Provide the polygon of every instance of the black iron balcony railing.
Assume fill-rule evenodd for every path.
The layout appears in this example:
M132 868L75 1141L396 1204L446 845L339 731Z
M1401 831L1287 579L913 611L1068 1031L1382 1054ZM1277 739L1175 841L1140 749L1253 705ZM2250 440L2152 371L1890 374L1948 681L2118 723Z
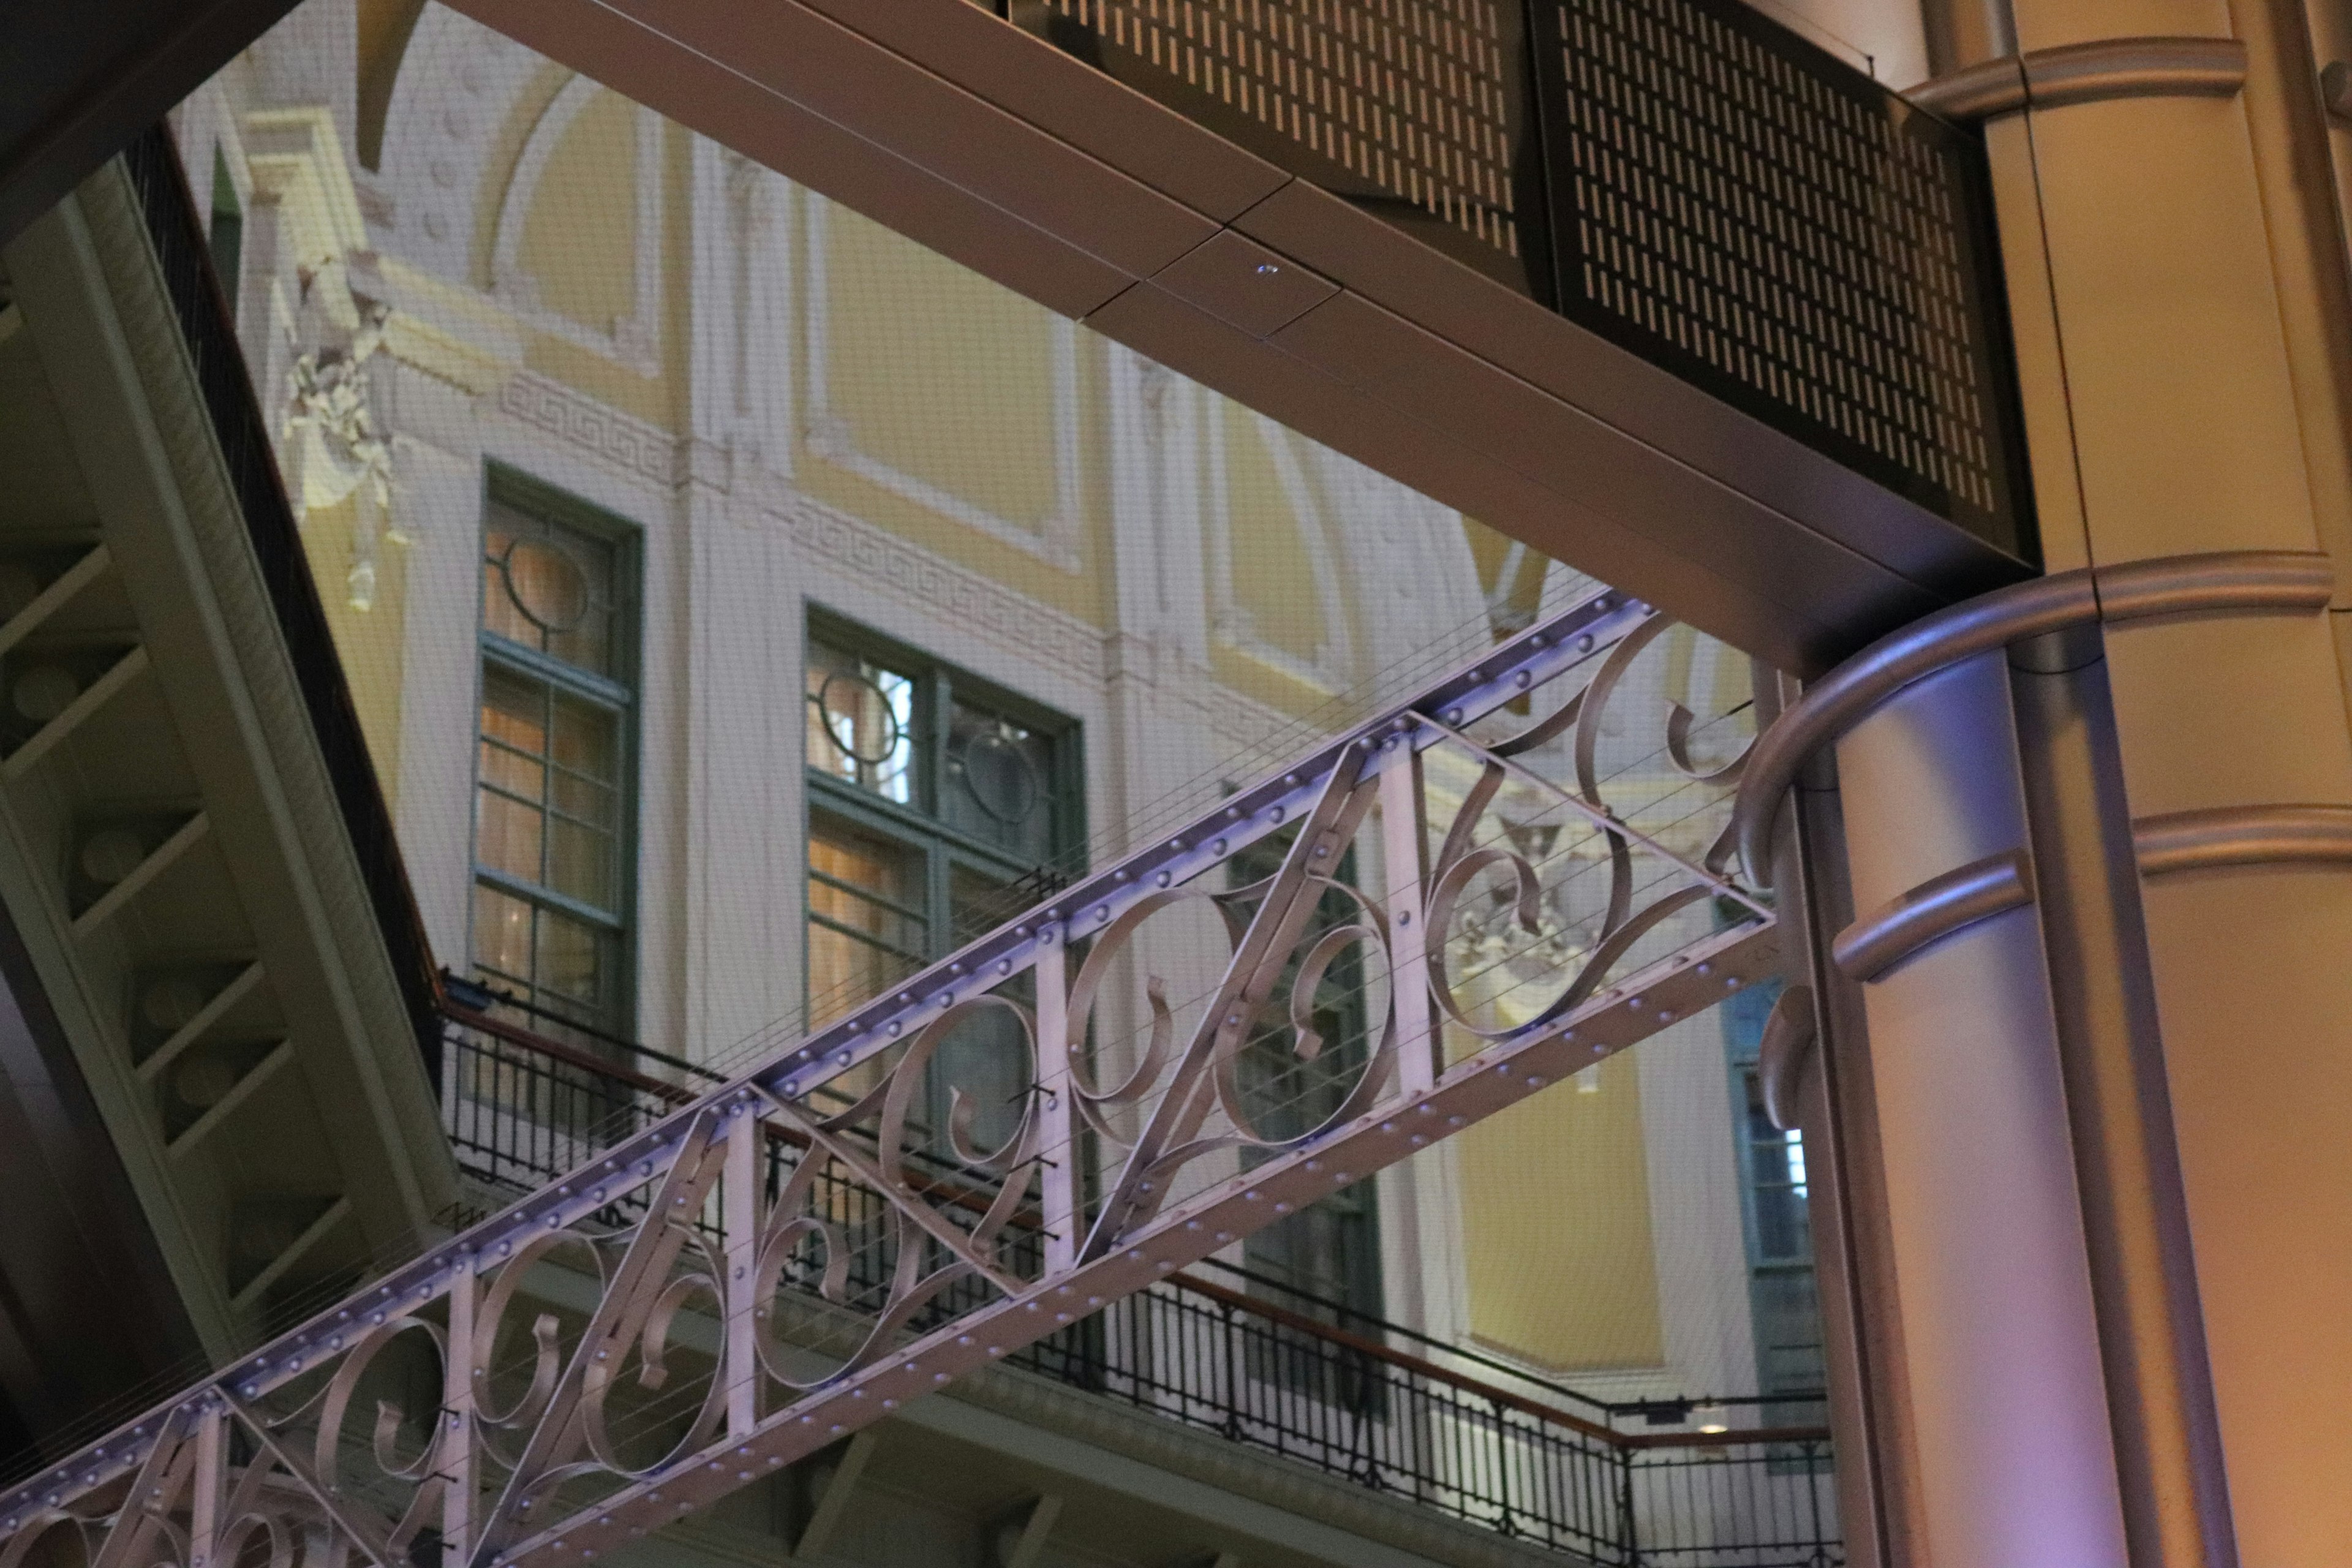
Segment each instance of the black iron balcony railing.
M1660 1431L1708 1408L1777 1416L1820 1402L1803 1396L1608 1403L1213 1260L1112 1306L1006 1358L1011 1363L1484 1528L1614 1568L1827 1568L1843 1563L1828 1431L1818 1425ZM445 1120L463 1168L492 1186L523 1192L580 1165L719 1081L698 1065L574 1028L454 981L445 1018ZM846 1247L849 1302L877 1304L888 1293L888 1210L865 1187L827 1176L820 1184ZM977 1219L990 1197L937 1162L925 1177ZM767 1183L779 1190L803 1152L787 1137L771 1134ZM1014 1267L1030 1267L1043 1238L1032 1217L1012 1241ZM951 1293L928 1309L923 1321L950 1320L969 1306Z
M1980 136L1931 114L1740 0L1384 0L1336 5L1307 0L982 0L1008 19L1302 179L1341 197L1963 527L1996 548L2030 562L2036 549L1988 180Z

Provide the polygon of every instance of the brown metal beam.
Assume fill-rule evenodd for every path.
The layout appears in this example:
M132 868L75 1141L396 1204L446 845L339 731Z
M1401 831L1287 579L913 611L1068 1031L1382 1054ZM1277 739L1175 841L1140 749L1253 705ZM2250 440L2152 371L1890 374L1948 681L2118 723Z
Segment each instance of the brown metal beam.
M293 0L73 0L69 3L11 5L5 21L6 50L0 54L0 244L8 241L220 68L292 7Z

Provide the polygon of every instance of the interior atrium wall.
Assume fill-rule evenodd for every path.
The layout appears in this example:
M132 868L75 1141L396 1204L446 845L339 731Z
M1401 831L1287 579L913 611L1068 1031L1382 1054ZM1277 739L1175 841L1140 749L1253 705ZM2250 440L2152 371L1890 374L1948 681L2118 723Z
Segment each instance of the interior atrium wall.
M840 958L837 937L936 954L1083 867L1168 829L1313 742L1597 584L436 5L310 0L175 112L176 142L214 226L215 248L438 963L509 993L526 962L541 1017L719 1067L865 999L888 963ZM1755 1162L1759 1157L1738 1054L1758 1021L1704 1016L1382 1178L1376 1187L1381 1310L1621 1396L1757 1388ZM1692 710L1699 771L1729 762L1752 727L1746 658L1682 628L1654 642L1625 677L1625 710ZM1594 764L1632 817L1675 848L1699 787L1642 725L1601 736ZM1145 953L1180 997L1214 978L1207 929ZM1540 976L1502 975L1493 1005L1532 1007ZM878 845L920 841L926 859L901 885Z

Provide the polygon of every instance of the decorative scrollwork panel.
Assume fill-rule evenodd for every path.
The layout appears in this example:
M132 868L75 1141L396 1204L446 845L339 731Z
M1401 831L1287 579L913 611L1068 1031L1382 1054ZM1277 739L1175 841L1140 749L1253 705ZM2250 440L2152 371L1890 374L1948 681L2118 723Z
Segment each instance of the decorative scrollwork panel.
M0 1504L0 1568L17 1568L70 1535L98 1568L398 1568L437 1547L449 1568L583 1562L712 1500L1526 1097L1769 973L1774 952L1769 907L1722 868L1747 723L1737 690L1700 702L1673 668L1681 634L1645 610L1599 596L1222 805L1182 832L1076 883L910 982L405 1267Z

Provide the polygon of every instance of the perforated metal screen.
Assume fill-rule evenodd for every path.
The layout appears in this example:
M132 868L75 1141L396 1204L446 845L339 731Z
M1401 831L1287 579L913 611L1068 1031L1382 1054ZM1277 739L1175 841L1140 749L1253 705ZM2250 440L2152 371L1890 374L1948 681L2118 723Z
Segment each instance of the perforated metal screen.
M1517 183L1530 173L1515 147L1526 102L1522 0L1013 0L998 8L1095 65L1311 181L1369 206L1462 259L1527 292L1549 293L1549 264L1523 229Z
M2006 352L1980 149L1975 136L1916 110L1872 80L1733 0L1537 0L1539 69L1562 311L2011 550L2021 550Z
M2013 553L2031 560L2034 547L1981 144L1737 0L997 0L1001 12L1230 139L1353 202Z

